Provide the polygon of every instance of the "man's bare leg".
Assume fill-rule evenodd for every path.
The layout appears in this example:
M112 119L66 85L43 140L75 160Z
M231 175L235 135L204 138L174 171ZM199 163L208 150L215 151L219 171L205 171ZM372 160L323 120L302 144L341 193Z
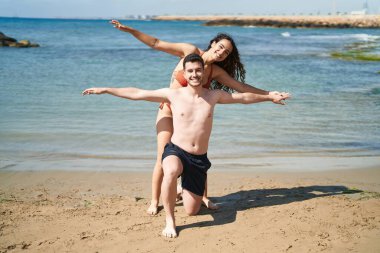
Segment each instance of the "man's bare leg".
M202 204L207 207L207 208L211 210L215 210L219 209L219 206L218 206L210 200L207 196L207 180L206 178L205 189L202 200Z
M161 234L166 237L173 238L177 237L176 227L175 220L174 212L177 193L177 177L181 174L183 169L181 161L179 158L173 155L170 155L165 158L163 162L163 170L164 174L163 178L161 191L162 195L162 199L165 211L166 217L166 225Z
M202 201L202 196L199 196L185 189L183 189L183 193L182 195L183 199L183 203L185 210L185 212L189 215L195 215L199 212Z
M206 182L204 194L202 198L202 204L207 208L211 210L215 210L219 209L219 206L212 202L207 196L207 180ZM178 201L182 199L183 190L180 184L178 185L177 186L177 196L176 201Z

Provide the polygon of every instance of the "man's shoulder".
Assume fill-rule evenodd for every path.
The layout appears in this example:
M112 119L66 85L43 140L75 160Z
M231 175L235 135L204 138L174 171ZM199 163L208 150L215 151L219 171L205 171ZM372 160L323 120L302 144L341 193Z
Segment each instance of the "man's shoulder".
M219 89L215 89L209 90L211 89L205 89L205 93L204 93L210 102L217 103L217 102L220 98L225 92Z
M169 88L170 95L173 97L184 96L186 96L187 92L186 91L186 87L181 87L179 88Z
M219 95L227 92L224 91L219 89L206 89L204 88L208 94L213 95Z

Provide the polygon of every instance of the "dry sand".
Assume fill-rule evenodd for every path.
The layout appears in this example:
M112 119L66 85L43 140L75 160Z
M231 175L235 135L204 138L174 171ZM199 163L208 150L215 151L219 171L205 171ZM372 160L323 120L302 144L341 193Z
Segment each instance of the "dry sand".
M222 208L217 211L210 211L203 208L198 216L187 217L180 202L176 209L179 238L169 239L160 236L164 223L164 213L162 209L157 216L150 216L145 212L149 202L151 173L106 172L0 172L0 252L177 252L374 252L380 252L380 168L375 169L307 173L211 172L209 176L209 194Z

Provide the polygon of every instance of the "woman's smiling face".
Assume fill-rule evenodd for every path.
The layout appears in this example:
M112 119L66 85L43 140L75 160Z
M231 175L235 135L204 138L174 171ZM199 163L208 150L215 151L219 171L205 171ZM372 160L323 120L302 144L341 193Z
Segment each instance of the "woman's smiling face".
M232 51L233 50L233 46L231 42L230 41L226 39L223 39L217 42L213 42L210 49L213 54L214 58L215 61L219 62L225 60Z

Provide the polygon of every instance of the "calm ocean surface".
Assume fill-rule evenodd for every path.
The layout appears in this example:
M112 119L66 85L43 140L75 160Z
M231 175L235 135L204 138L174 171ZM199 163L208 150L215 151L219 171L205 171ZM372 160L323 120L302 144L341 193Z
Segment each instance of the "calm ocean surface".
M152 170L156 152L155 121L158 104L139 101L129 101L107 95L82 97L80 91L91 86L134 86L149 89L168 87L172 70L178 62L177 58L148 48L126 33L118 31L104 20L0 19L0 31L19 40L26 39L39 43L41 47L24 49L0 48L0 169L25 170ZM124 21L129 25L164 40L175 42L189 42L206 49L209 40L218 32L227 32L235 38L247 71L246 82L259 88L292 92L294 98L285 106L268 103L249 105L220 105L216 109L213 131L209 151L209 155L215 170L224 166L242 167L271 165L273 161L310 158L316 164L326 158L363 160L363 165L380 165L380 73L380 62L345 61L331 58L328 53L341 50L352 43L374 42L380 49L380 30L354 29L288 29L225 27L205 27L199 22L150 21Z

